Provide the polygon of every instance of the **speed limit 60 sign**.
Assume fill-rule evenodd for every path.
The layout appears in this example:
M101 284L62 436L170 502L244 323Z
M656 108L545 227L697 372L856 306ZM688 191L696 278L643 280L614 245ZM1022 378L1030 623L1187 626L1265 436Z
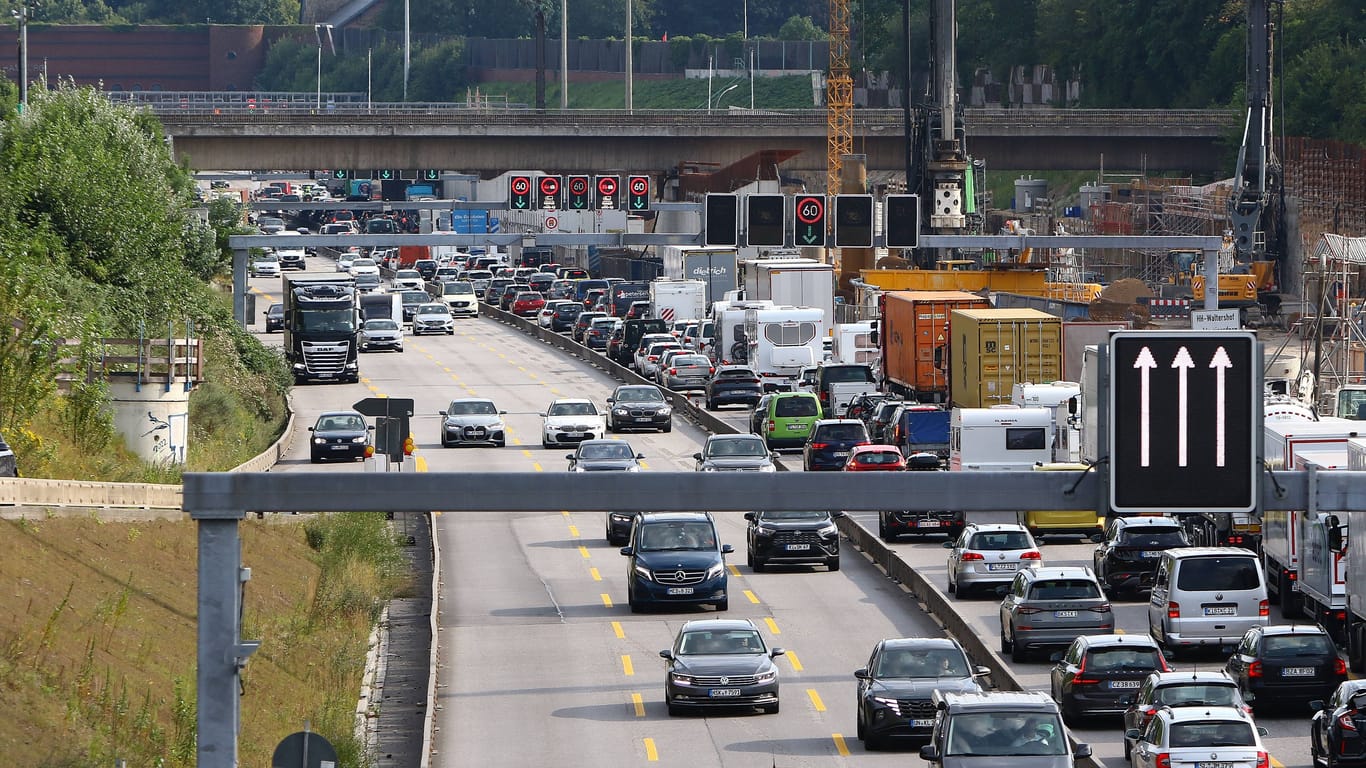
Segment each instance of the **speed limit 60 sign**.
M627 207L630 212L640 212L648 210L650 206L650 181L649 176L641 175L632 175L627 178Z
M509 210L529 210L532 203L532 177L525 175L514 175L509 177Z
M598 210L611 210L620 207L620 179L614 175L596 176L593 207Z
M571 175L566 178L566 197L565 210L588 210L591 206L590 183L590 177L583 175Z
M826 198L822 195L797 195L794 200L793 233L793 243L799 247L821 247L825 246L826 230Z

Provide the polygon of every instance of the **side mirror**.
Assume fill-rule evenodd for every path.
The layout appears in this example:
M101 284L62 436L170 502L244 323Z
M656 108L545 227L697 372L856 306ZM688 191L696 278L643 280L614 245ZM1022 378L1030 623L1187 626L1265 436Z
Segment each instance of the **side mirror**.
M1129 729L1124 732L1124 737L1127 739L1136 740L1141 737L1141 733L1139 729L1135 728L1133 729Z
M500 415L506 415L507 413L507 411L503 410L499 410L498 413Z
M998 585L994 590L995 594L1000 597L1004 597L1009 593L1010 589L1010 585Z
M1269 736L1269 730L1262 726L1257 726L1257 731L1260 736Z
M1073 755L1074 759L1086 759L1091 757L1093 753L1089 744L1083 743L1078 743L1073 750Z
M442 410L438 412L442 417L447 416L447 411L443 410Z
M752 511L744 513L743 517L747 520L752 521L756 519L756 513Z
M860 668L854 671L854 677L857 679L864 680L871 679L871 675L866 667L864 668Z
M1133 695L1129 695L1127 696L1121 697L1118 701L1119 704L1126 706L1131 706L1134 704L1136 697Z
M1096 533L1091 536L1089 540L1093 543L1100 544L1106 540L1104 534L1100 533Z
M575 456L574 452L569 454L566 454L565 457L568 460L574 460Z
M1049 660L1055 663L1061 662L1065 655L1061 652L1055 652L1049 656Z
M1308 702L1308 706L1311 711L1320 711L1325 709L1325 700L1313 700Z
M671 650L666 649L659 651L659 656L664 659L668 660L672 660L674 657Z
M538 416L545 418L547 417L547 413L538 413Z
M729 544L724 544L726 545L722 545L721 550L722 554L729 554L734 552L733 546Z
M635 457L638 460L643 460L647 457L642 453L637 453Z
M936 763L940 762L940 753L937 745L929 744L921 747L919 753L920 758L927 762L931 762Z
M311 432L315 431L315 427L314 426L310 426L306 429Z
M942 543L942 547L946 549L952 549L956 547L956 542L952 540L949 540Z
M692 457L696 460L701 461L703 457L702 458L702 453L698 452L692 455Z
M1170 661L1175 660L1175 654L1173 650L1166 648L1162 648L1162 654L1165 660Z
M772 659L785 654L785 649L780 647L770 649L770 656Z
M615 399L610 397L608 398L607 398L605 402L609 405L613 404L615 401Z
M633 553L633 547L629 546L622 547L619 551L621 555L626 556L631 556Z
M840 519L846 516L845 512L841 511L832 511L831 514L832 519Z
M989 668L985 666L976 666L974 668L973 677L983 677L992 674Z

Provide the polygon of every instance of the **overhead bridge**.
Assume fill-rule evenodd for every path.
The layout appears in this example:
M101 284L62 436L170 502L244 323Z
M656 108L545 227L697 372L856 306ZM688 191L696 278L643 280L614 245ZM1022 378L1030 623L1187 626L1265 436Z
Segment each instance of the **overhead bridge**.
M799 153L783 165L784 172L825 172L827 114L822 110L766 111L656 111L652 110L540 111L529 109L483 109L451 104L401 105L338 104L320 109L298 104L271 109L188 104L168 103L153 107L171 138L176 156L197 170L439 168L492 176L518 168L551 172L667 170L684 161L724 164L762 150L794 150ZM969 152L993 170L1089 170L1096 169L1205 172L1228 166L1219 150L1220 140L1237 130L1237 113L1217 110L1034 110L968 109L965 116ZM900 110L857 110L854 117L854 151L866 155L869 171L904 171L906 144Z

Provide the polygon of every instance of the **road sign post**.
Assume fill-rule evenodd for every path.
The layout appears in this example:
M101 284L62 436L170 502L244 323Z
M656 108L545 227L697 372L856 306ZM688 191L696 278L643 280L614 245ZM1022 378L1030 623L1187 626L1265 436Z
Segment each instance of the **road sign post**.
M401 463L404 455L403 442L410 432L409 418L414 414L414 400L409 398L375 398L364 399L355 403L352 407L361 414L377 419L375 440L376 450L388 456L390 462Z
M1109 349L1109 422L1110 506L1117 512L1226 513L1254 511L1258 506L1260 485L1261 358L1254 332L1126 331L1111 335Z
M826 198L822 195L798 195L794 197L793 242L797 247L824 247L826 238Z

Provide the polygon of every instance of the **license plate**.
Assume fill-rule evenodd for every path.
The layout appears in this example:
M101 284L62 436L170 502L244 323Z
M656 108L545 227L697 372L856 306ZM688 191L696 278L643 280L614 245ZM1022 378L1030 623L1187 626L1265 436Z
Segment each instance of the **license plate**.
M913 719L909 721L912 728L932 728L934 724L934 719Z
M741 689L735 688L729 689L709 689L709 696L715 698L732 697L736 697L740 696L742 692Z
M1207 616L1232 616L1237 615L1236 607L1232 606L1208 606L1203 608L1203 614Z
M987 565L987 571L1008 571L1016 569L1016 564L1012 563L991 563Z
M810 544L804 543L797 544L787 544L785 548L788 551L806 551L810 549Z
M1078 611L1074 610L1060 610L1054 612L1055 618L1076 618L1078 615Z
M846 451L840 452L833 452L833 456L837 458L847 458L850 452Z
M575 431L565 431L560 434L564 437L582 437L584 433Z
M936 528L941 527L941 522L938 520L925 520L918 522L918 526L924 528Z
M325 372L316 374L317 378L330 378L335 375L332 373Z
M1300 677L1309 676L1313 676L1316 672L1316 668L1312 667L1287 667L1282 670L1282 675L1287 677L1292 676Z
M349 447L345 445L334 445L330 447L333 450L345 450Z
M633 420L636 422L648 422L652 421L652 417L637 417Z
M1138 688L1140 685L1140 681L1136 680L1114 680L1109 682L1109 687L1112 689L1125 689Z
M694 587L672 587L667 589L667 595L690 595L694 593Z
M801 423L794 423L790 425L789 429L794 432L807 431L810 425Z
M1234 768L1235 763L1229 761L1207 762L1200 762L1196 764L1197 768Z
M1142 551L1140 554L1141 557L1146 559L1157 558L1162 555L1162 551Z

